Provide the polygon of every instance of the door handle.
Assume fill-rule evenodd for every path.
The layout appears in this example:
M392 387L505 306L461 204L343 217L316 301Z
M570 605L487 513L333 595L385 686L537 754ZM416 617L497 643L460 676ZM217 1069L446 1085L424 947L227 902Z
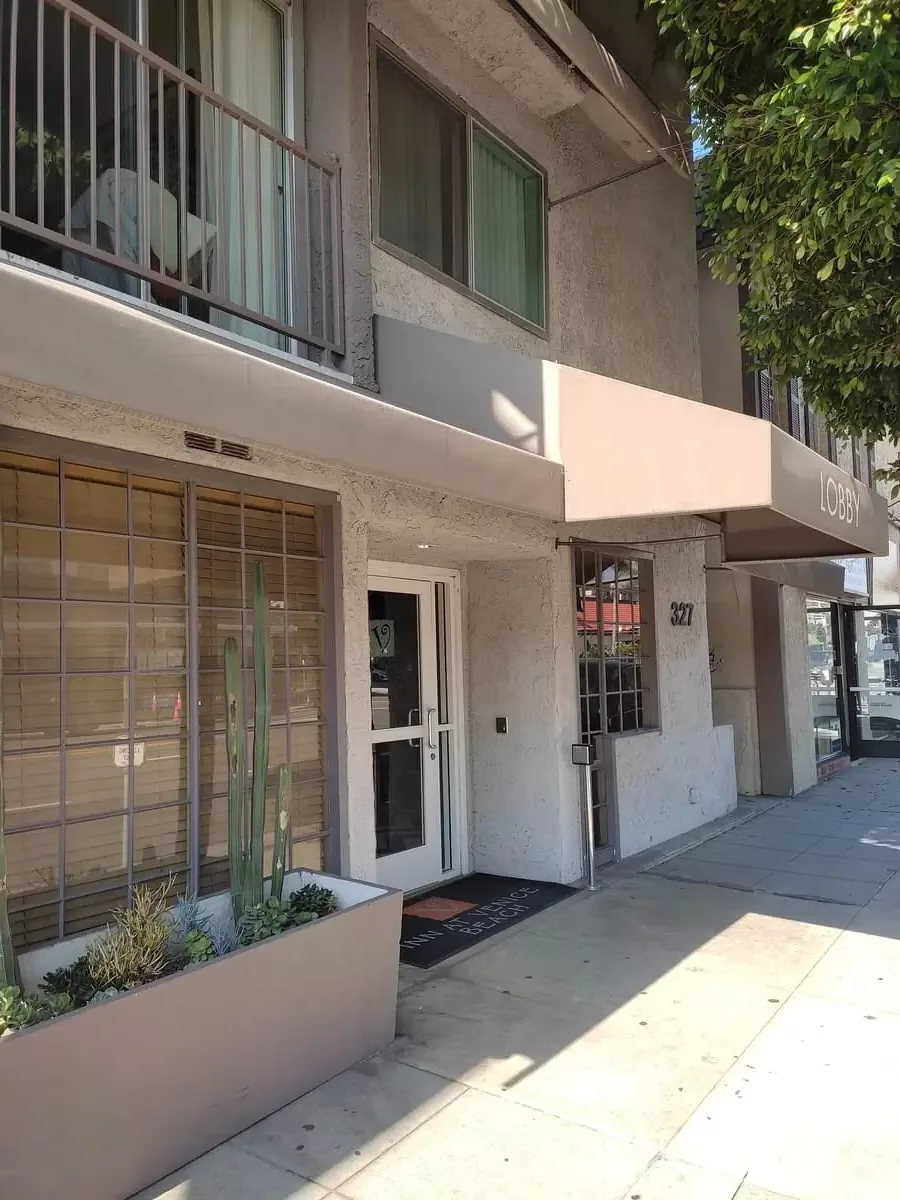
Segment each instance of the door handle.
M411 726L416 723L413 719L414 714L418 714L420 711L418 707L413 707L408 712L407 725ZM410 738L408 742L410 746L415 747L418 739Z
M427 734L428 748L431 750L437 750L437 745L436 720L437 712L433 707L427 710Z

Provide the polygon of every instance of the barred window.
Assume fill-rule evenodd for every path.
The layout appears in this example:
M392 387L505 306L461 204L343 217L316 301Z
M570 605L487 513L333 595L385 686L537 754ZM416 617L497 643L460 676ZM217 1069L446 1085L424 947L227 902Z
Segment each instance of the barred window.
M228 886L222 650L226 637L235 636L242 647L252 730L252 568L258 560L266 565L274 671L267 841L271 845L277 765L292 763L293 866L321 867L328 832L322 694L325 655L320 512L310 505L108 469L5 452L0 455L0 509L3 519L3 751L11 925L19 950L102 925L113 907L127 902L134 885L174 874L180 887L207 893Z
M591 548L577 547L576 552L576 599L582 709L582 732L590 736L600 733L619 733L637 730L655 724L655 704L648 703L648 693L655 692L652 650L652 561L613 557Z

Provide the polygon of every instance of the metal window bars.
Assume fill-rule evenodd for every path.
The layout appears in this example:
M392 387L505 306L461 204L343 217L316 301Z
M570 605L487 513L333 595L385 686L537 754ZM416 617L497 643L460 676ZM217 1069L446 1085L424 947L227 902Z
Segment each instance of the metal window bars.
M2 247L288 351L298 343L326 355L344 353L339 166L319 158L71 0L8 0L0 41L0 231Z

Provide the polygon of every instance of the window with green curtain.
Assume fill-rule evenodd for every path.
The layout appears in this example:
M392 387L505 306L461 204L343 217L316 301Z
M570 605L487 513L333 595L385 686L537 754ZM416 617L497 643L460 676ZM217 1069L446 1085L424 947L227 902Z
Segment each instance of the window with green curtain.
M544 326L544 294L543 189L541 175L510 152L477 125L473 130L472 173L474 227L474 288L480 294L538 326Z

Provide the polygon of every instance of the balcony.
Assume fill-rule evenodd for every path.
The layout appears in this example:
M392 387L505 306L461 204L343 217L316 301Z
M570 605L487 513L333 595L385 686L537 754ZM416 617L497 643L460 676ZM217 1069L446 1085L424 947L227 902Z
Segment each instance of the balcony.
M343 352L343 333L339 167L310 153L289 138L287 7L260 0L249 0L244 8L225 8L208 0L82 0L0 0L0 249L269 347L327 361Z

